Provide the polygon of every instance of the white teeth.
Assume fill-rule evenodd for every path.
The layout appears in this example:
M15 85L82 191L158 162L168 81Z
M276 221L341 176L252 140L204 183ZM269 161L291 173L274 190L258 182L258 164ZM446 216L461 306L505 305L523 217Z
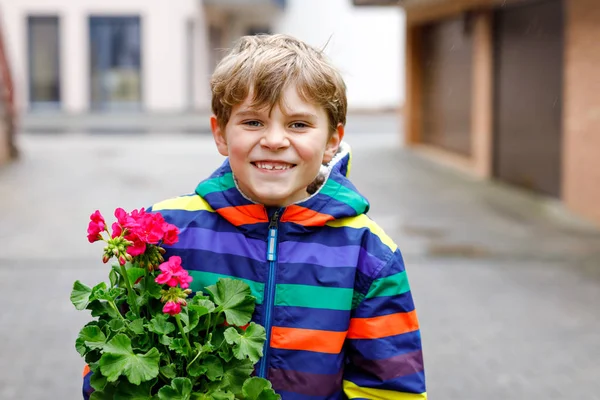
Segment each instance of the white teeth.
M255 163L257 167L261 169L272 170L286 170L291 168L292 166L288 164L282 165L284 164L278 164L264 163L258 162L256 163Z

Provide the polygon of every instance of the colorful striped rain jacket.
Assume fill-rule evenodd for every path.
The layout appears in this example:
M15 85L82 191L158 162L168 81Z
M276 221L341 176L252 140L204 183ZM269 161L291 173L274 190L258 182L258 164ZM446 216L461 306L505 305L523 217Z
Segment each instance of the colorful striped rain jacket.
M237 188L227 160L210 178L200 183L194 193L155 204L151 210L163 213L167 221L178 226L181 232L179 242L167 250L166 256L178 255L194 279L191 289L200 290L215 283L220 277L232 277L246 281L257 300L254 320L266 327L268 344L256 371L258 376L267 377L284 400L358 399L417 400L427 399L419 326L401 254L395 243L366 214L369 204L347 178L350 166L350 153L345 145L345 151L335 157L324 184L318 192L302 202L279 209L266 208L245 198Z

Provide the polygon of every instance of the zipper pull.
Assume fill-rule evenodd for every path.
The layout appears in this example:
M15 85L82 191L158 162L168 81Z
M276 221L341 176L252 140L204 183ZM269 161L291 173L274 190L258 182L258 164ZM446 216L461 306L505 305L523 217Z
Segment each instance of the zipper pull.
M279 209L273 215L270 222L269 229L268 239L267 254L267 261L275 261L277 257L276 251L277 245L276 247L277 241L277 226L279 215Z

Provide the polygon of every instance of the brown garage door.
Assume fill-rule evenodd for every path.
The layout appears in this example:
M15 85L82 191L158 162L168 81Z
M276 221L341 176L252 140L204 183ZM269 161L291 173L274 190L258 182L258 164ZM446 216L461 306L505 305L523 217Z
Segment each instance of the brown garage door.
M460 154L471 155L471 113L472 91L472 61L473 43L468 21L463 18L456 18L425 26L422 32L422 53L423 123L422 140L426 143L432 144Z
M533 2L518 6L499 9L495 17L496 92L495 113L495 175L501 180L554 196L560 195L562 117L563 37L563 5L561 0L546 0Z

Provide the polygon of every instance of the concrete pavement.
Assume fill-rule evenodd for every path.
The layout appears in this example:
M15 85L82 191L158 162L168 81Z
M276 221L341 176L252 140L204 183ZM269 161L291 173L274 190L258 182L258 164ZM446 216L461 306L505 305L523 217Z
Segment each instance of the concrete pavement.
M554 202L494 184L482 183L424 160L399 147L397 137L386 124L374 125L372 134L348 126L348 140L354 149L352 179L373 204L370 213L403 249L422 326L430 398L443 400L600 399L600 231L571 215ZM107 270L100 260L101 244L89 245L85 235L89 214L99 208L107 217L115 207L136 208L189 191L222 161L208 135L150 133L146 134L100 135L78 134L47 135L27 134L18 139L23 155L20 161L0 170L0 305L0 400L46 399L79 400L82 362L74 348L74 341L81 326L89 319L84 313L75 311L68 298L73 280L80 279L91 284L107 279Z

